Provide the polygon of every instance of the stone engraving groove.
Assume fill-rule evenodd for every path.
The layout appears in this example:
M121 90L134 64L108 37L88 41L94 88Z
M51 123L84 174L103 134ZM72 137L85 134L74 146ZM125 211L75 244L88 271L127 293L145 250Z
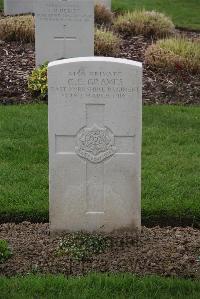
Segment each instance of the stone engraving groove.
M69 36L68 32L67 34L68 27L67 25L63 25L63 32L62 36L55 36L54 39L55 40L61 41L63 43L62 50L63 51L62 58L66 57L65 56L65 55L67 48L67 43L70 41L75 41L77 39L76 36Z
M112 156L116 152L116 148L114 145L114 136L112 132L107 128L101 128L94 124L93 127L89 128L83 128L79 133L77 137L77 142L76 153L81 157L88 160L89 161L95 163L99 163L106 159L107 158Z

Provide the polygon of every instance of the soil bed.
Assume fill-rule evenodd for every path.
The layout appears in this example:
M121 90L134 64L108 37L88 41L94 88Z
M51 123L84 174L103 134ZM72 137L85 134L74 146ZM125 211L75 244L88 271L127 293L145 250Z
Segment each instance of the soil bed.
M6 42L0 41L0 104L30 103L39 101L34 99L27 89L27 77L31 72L35 65L34 44L23 44L19 42ZM161 70L156 70L149 67L144 64L143 81L143 102L146 104L198 104L200 103L200 74L193 75L183 70L176 69L176 72L172 72ZM152 43L152 39L141 36L136 36L132 38L127 37L122 40L121 51L119 57L135 60L143 62L145 49ZM196 39L200 37L200 33L190 32L185 31L181 33L192 39Z
M0 265L0 274L9 276L19 274L36 273L63 273L67 275L80 275L92 272L126 272L135 273L140 275L149 274L157 274L165 276L174 276L200 278L200 230L191 228L171 227L160 228L160 227L149 228L143 227L141 235L138 236L130 232L116 233L105 235L111 239L111 246L103 253L97 255L93 255L86 261L82 262L73 260L67 255L61 256L55 255L60 241L60 237L49 237L49 224L32 224L28 222L24 222L20 224L9 223L0 225L0 238L8 240L11 246L14 255L8 260Z

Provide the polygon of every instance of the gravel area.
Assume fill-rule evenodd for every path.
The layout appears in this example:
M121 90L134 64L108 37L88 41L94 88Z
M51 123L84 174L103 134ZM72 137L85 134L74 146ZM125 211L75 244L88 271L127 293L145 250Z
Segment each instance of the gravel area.
M34 50L33 45L29 44L23 44L19 42L12 42L8 43L6 42L0 41L0 104L29 103L35 101L30 94L27 89L27 78L33 69L35 64Z
M7 104L28 103L37 102L27 90L27 78L33 69L35 65L34 44L24 44L17 42L6 42L0 41L0 104ZM179 70L172 72L152 69L144 64L143 81L143 102L146 104L196 104L200 104L200 74L193 75ZM119 57L135 60L143 62L145 49L153 42L152 39L141 36L137 36L132 38L124 37L121 47L121 52ZM181 33L192 39L200 38L200 33L190 32L184 32Z
M28 222L24 222L20 224L9 223L0 225L0 238L8 240L13 252L13 256L8 260L0 265L0 275L11 275L33 273L63 273L67 275L81 275L90 272L126 272L135 273L140 275L149 274L158 274L164 276L174 276L200 278L200 230L194 229L189 227L185 228L177 227L173 228L169 227L162 228L158 227L150 228L143 227L142 232L140 236L130 232L118 232L107 235L111 240L112 246L103 253L96 255L92 255L88 261L82 262L72 260L68 255L58 256L55 254L61 237L50 237L48 224L32 224Z

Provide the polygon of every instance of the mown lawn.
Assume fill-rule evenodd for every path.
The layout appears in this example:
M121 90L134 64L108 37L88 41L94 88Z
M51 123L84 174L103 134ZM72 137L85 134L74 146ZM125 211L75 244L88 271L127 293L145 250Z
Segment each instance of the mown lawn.
M165 224L182 223L195 224L200 223L200 141L199 137L200 119L200 107L150 106L144 107L143 118L143 144L142 167L142 219L145 224L156 223ZM24 219L37 221L48 220L48 149L47 126L47 105L7 106L0 106L0 217L0 221L13 220L19 221Z
M50 298L91 299L101 299L113 298L118 299L156 299L160 298L165 299L198 299L200 295L200 282L198 281L185 280L169 278L162 278L154 276L150 277L141 278L127 274L123 275L108 275L94 274L86 277L76 278L67 278L63 276L35 276L31 275L23 278L16 277L10 278L0 278L0 298L7 299L15 299Z
M200 0L189 0L191 1L183 0L112 0L113 9L118 11L127 10L133 10L136 8L142 9L144 8L148 10L155 10L163 12L171 17L176 26L188 28L193 29L200 29Z
M191 1L183 0L112 0L112 6L114 10L122 11L127 10L132 10L136 8L144 8L150 10L157 10L163 12L172 17L173 21L177 26L184 27L192 29L200 29L200 21L199 14L200 8L200 0L189 0ZM0 0L0 9L3 9L3 0Z

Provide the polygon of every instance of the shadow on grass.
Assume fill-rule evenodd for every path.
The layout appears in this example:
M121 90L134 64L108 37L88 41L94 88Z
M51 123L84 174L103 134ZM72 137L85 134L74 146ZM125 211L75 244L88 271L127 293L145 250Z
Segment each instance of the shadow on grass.
M179 217L173 216L169 217L168 215L157 215L145 216L145 213L142 213L142 225L148 227L152 227L157 226L164 227L169 226L176 227L178 226L185 227L189 226L195 228L200 228L200 217ZM30 214L28 213L22 213L16 214L18 213L10 214L0 214L0 224L7 223L14 223L18 224L22 222L27 221L33 223L48 223L49 221L49 217L48 213L38 213L38 211L36 211Z

